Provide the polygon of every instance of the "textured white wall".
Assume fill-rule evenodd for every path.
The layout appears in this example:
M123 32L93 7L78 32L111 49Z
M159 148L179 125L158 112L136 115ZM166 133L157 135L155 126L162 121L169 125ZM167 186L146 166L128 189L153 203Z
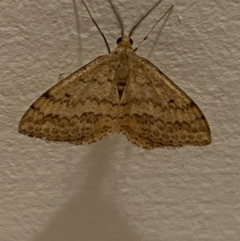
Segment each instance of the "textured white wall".
M100 35L94 26L80 1L62 0L23 0L5 0L0 2L0 163L0 241L28 241L82 240L87 241L99 240L104 241L154 241L159 240L180 241L207 240L211 241L240 240L240 107L239 103L240 89L240 5L239 0L198 1L180 0L165 1L143 22L133 36L136 44L144 37L150 26L172 3L176 6L161 32L162 21L137 53L149 59L194 99L206 115L212 130L213 143L206 147L187 147L176 149L159 149L147 151L132 145L122 136L115 135L88 146L72 146L68 144L47 143L18 134L17 129L18 123L23 113L36 98L56 82L59 73L70 73L100 55L107 53ZM88 5L112 47L120 33L116 19L106 0L97 1L89 0ZM128 29L157 1L142 1L115 0L114 2Z

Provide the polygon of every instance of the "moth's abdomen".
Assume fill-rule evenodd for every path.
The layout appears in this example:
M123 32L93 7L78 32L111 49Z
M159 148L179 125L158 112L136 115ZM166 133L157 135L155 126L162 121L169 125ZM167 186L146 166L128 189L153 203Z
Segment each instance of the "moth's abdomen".
M120 80L117 80L117 87L118 91L119 99L121 99L124 89L126 85L126 80L122 79L118 79Z

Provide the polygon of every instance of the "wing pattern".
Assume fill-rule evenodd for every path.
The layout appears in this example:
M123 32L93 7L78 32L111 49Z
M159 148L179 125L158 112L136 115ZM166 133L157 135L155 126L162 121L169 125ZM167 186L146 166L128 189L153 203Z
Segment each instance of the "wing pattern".
M202 112L189 96L184 92L165 75L151 63L145 59L138 56L134 53L129 55L129 62L131 71L120 103L119 121L121 132L127 136L130 141L145 148L151 149L156 147L171 146L176 147L186 145L208 145L211 141L210 128Z
M136 55L134 51L121 46L110 54L98 58L75 72L52 87L41 96L31 105L22 118L19 124L19 132L29 136L41 138L50 141L63 141L75 144L82 144L94 142L114 132L120 132L127 136L129 140L139 146L150 149L157 147L169 146L176 147L187 145L208 145L211 141L211 135L209 126L202 112L189 96L185 93L165 75L147 60Z
M52 87L42 95L31 105L22 118L19 124L19 132L29 136L41 138L51 141L64 141L75 144L91 143L115 131L118 112L119 101L117 93L117 87L114 81L114 66L116 61L110 55L106 55L98 58L75 72Z

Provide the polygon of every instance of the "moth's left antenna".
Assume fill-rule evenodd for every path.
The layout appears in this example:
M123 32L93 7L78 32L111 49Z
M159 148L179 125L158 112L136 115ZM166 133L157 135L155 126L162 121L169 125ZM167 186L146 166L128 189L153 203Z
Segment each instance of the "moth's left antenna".
M123 38L124 32L123 22L120 16L114 7L111 1L112 0L108 0L117 18L121 26L121 34Z
M102 36L103 39L105 43L109 53L111 53L111 51L105 36L94 19L91 14L87 6L83 0L82 1L82 2L84 5L91 19L99 31Z

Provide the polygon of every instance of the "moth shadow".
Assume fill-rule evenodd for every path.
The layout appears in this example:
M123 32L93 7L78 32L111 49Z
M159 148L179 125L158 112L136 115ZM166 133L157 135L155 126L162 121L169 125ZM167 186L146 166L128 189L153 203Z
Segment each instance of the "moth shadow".
M135 234L134 230L124 217L121 214L121 210L115 206L110 194L107 196L101 192L103 179L111 170L111 162L114 158L113 154L119 146L114 143L112 138L106 138L99 142L95 143L90 152L83 161L85 165L85 169L88 174L82 189L78 194L66 203L58 213L45 225L47 226L35 240L36 241L50 241L54 240L63 241L77 241L81 240L86 241L92 241L96 240L101 241L123 241L137 241L141 239Z

